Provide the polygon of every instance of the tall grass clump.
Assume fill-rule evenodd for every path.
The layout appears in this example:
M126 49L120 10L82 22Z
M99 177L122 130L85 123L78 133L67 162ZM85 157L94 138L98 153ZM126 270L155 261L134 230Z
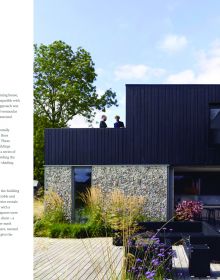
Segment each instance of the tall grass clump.
M90 188L85 192L81 194L80 197L87 207L87 212L89 216L89 220L96 223L100 225L101 224L105 226L105 228L111 228L115 237L125 241L129 238L127 237L131 235L137 230L137 223L142 219L143 215L144 202L145 202L144 198L141 196L130 195L126 194L122 191L116 188L110 192L104 192L99 186L94 186Z
M35 199L34 204L34 235L37 236L42 237L46 237L51 236L51 233L50 233L52 225L55 224L64 223L65 221L64 207L64 203L61 197L55 192L51 189L49 189L44 196L44 199Z
M89 188L84 193L80 193L79 196L80 198L86 206L85 213L88 217L90 220L98 221L97 222L101 220L102 215L104 200L104 196L102 190L98 187L94 187L96 186Z
M90 226L88 227L93 229L93 235L96 236L105 236L109 235L111 230L109 226L103 218L104 208L105 203L106 199L104 194L100 187L94 186L92 187L87 189L86 192L80 194L80 198L83 202L85 204L85 208L84 212L88 219L87 224Z
M64 203L63 199L59 196L59 194L55 192L51 189L49 189L45 195L44 198L44 219L52 223L61 223L65 221L64 208Z
M44 204L43 199L41 199L35 198L34 201L34 221L38 220L43 218L44 214Z
M118 189L114 189L113 191L108 193L106 202L104 206L104 210L103 212L104 218L106 222L113 230L115 235L115 240L122 241L123 245L127 244L128 237L135 233L138 228L138 223L142 218L144 208L144 204L145 200L142 196L139 196L126 194L122 191Z

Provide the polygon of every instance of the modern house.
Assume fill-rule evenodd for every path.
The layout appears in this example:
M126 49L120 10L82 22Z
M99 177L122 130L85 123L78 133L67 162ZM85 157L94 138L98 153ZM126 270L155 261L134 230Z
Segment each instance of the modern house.
M76 129L70 128L45 130L45 188L50 187L57 191L65 200L66 212L69 220L74 220L76 210L80 203L77 199L77 193L92 185L100 185L104 190L108 191L118 187L131 194L142 195L146 197L146 213L150 216L164 220L172 217L175 205L179 201L186 199L200 200L207 206L220 206L220 85L167 85L126 85L126 128L120 129L109 128L103 129L96 128Z

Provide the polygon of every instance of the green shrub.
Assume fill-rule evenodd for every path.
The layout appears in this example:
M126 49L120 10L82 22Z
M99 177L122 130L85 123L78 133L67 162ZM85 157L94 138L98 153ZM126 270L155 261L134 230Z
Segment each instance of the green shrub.
M83 238L88 237L86 226L87 225L81 224L67 224L63 223L65 224L54 224L50 226L49 231L50 232L49 236L53 238Z
M63 225L61 233L61 237L64 238L69 238L73 237L73 233L74 231L72 227L70 226L72 225L64 224Z
M53 224L49 222L46 220L39 220L35 222L34 227L34 235L37 236L45 236L53 238L78 238L97 237L101 237L110 236L111 234L111 229L105 227L95 223L89 222L85 224L73 224L61 223Z
M85 224L73 224L72 227L72 233L74 238L83 238L90 237L87 231L87 225Z
M48 237L49 235L49 228L50 224L46 221L42 219L41 220L37 220L34 224L34 236L39 237Z
M52 224L54 225L50 225L49 230L49 237L56 238L62 237L61 236L62 228L62 224Z

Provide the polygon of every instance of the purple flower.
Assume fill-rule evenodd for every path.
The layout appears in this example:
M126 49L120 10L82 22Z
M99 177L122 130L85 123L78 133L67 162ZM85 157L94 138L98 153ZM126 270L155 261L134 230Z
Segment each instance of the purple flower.
M151 239L154 243L155 244L159 244L160 242L159 238L152 237Z
M145 274L145 275L147 279L151 279L155 274L155 272L153 271L147 271Z
M157 255L160 257L164 257L164 254L160 253Z
M137 264L138 262L142 262L143 261L139 258L136 259Z
M159 264L159 263L158 259L153 259L151 262L153 266L158 266Z

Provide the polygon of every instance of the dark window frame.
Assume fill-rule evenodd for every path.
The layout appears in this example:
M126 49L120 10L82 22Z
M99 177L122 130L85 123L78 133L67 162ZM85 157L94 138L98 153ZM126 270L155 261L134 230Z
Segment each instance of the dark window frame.
M217 132L218 130L220 134L220 129L215 129L211 128L211 121L212 121L210 117L211 111L211 109L220 109L220 102L215 102L217 103L209 103L208 111L209 123L208 131L209 143L209 147L214 148L212 147L219 148L220 148L220 140L219 142L215 142L214 139L216 130Z

